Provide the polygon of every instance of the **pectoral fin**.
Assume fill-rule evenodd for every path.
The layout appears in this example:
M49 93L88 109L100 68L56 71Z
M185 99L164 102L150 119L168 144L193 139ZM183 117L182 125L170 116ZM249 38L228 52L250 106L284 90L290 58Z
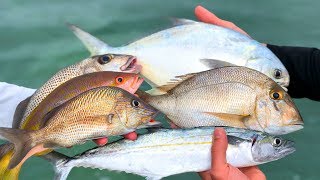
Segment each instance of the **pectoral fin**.
M112 124L112 119L113 121L114 114L109 114L108 117L108 123Z
M224 61L212 59L200 59L200 62L206 66L211 69L214 69L224 67L235 66L239 66L225 61Z
M204 112L205 114L216 117L217 118L224 122L229 126L237 127L241 128L245 128L244 121L251 115L242 115L234 114L222 113L208 112Z

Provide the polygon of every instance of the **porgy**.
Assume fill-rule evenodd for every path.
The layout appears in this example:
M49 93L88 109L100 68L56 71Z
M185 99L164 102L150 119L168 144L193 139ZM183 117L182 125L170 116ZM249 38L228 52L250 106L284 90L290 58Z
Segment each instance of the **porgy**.
M183 128L189 128L203 126L228 126L261 131L276 135L289 133L303 128L303 121L295 105L290 97L282 87L265 75L255 70L244 67L222 67L203 72L177 77L177 82L159 88L169 92L167 94L155 96L151 96L146 93L139 91L138 95L151 105L165 114L176 125Z
M148 105L132 94L118 87L99 87L85 92L65 103L49 113L47 122L42 129L31 131L8 128L0 128L0 138L13 142L15 151L8 167L10 170L34 154L41 152L48 149L52 149L62 147L68 147L83 143L87 140L116 135L122 135L144 127L158 124L150 121L157 112L154 108Z

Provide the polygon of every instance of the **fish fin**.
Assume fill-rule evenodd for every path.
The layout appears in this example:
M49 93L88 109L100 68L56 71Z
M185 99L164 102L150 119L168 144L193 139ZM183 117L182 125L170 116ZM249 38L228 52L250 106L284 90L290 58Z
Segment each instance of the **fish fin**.
M170 20L172 22L173 26L178 26L191 24L195 23L199 23L196 21L188 19L180 18L171 17Z
M85 31L76 26L72 24L67 23L67 25L72 32L79 38L84 45L89 51L91 54L92 55L99 55L101 51L101 49L104 49L113 48L102 41Z
M147 180L158 180L162 179L162 177L156 176L148 176L144 178Z
M109 114L108 117L108 123L112 124L112 119L113 121L114 114Z
M224 122L225 122L230 125L236 127L243 128L245 127L244 122L250 115L243 115L233 114L223 113L207 112L203 112L208 115L215 116L217 118L218 118Z
M211 69L214 69L224 67L235 66L239 66L225 61L224 61L212 59L200 59L200 62L206 66Z
M5 128L0 128L0 139L8 140L9 141L14 144L14 153L9 164L8 168L11 169L15 168L25 157L28 153L33 147L34 146L32 142L31 136L30 136L28 131L19 129Z
M24 114L32 96L29 97L19 103L16 108L14 115L12 124L12 128L19 128Z
M138 89L135 94L137 94L139 98L146 102L148 102L150 97L152 96L148 93L142 90Z
M43 158L50 162L54 167L55 175L54 179L59 180L63 180L67 179L67 177L73 167L67 166L66 165L66 164L71 158L61 153L54 151L50 153L43 156L41 157Z
M8 166L8 165L12 156L13 152L14 145L12 143L8 143L0 145L0 177L4 177L4 175L8 169L7 170Z
M191 74L187 74L174 77L177 79L173 79L165 85L157 87L160 91L170 93L172 89L173 89L183 82L191 78L197 74L198 73L189 73Z
M157 88L153 88L145 92L152 95L162 95L168 93Z

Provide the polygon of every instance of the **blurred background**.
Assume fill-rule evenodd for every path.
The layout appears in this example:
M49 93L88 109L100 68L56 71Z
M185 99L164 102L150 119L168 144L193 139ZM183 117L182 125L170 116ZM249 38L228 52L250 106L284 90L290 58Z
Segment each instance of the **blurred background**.
M308 0L271 0L265 1L243 0L162 0L119 0L115 1L107 0L57 0L53 1L45 0L0 0L0 81L11 83L32 88L38 88L56 72L62 68L87 57L89 53L75 36L68 29L65 24L67 22L75 24L113 46L123 45L170 26L168 17L179 17L195 19L193 12L195 6L200 4L212 11L222 18L232 21L244 30L255 39L261 42L279 45L304 46L320 48L320 34L319 11L320 1ZM318 154L320 150L319 132L320 128L319 111L320 103L305 99L300 99L295 101L305 121L305 129L286 136L296 142L297 152L281 160L260 166L269 179L296 180L305 179L303 180L320 179L319 162L320 158ZM26 180L30 179L37 180L53 179L53 169L49 163L37 157L33 157L26 162L19 179ZM69 179L95 179L99 180L118 179L144 179L141 177L124 173L104 171L81 168L75 168L70 174ZM62 151L72 156L94 146L91 142L85 145ZM166 179L200 179L196 173L189 173L165 178Z

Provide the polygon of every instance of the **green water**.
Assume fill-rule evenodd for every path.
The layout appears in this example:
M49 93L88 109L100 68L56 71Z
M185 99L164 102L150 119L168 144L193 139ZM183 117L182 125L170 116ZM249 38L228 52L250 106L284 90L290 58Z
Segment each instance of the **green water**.
M177 17L194 18L193 9L196 5L201 4L225 18L231 20L247 31L251 36L259 41L281 45L295 45L320 47L319 42L320 33L319 12L320 1L308 0L270 0L266 1L242 0L208 0L204 1L190 0L158 0L119 0L115 1L105 0L75 0L71 1L61 0L50 1L46 0L0 0L0 81L4 81L33 88L37 88L41 85L53 74L61 68L76 62L88 56L88 52L66 27L65 22L74 23L114 46L125 44L139 38L169 26L166 17ZM320 174L319 167L319 155L320 147L318 133L320 129L319 110L319 103L308 100L295 100L305 121L305 129L287 136L296 142L297 150L293 155L281 160L260 166L269 179L289 179L298 180L319 179ZM27 161L23 167L20 179L25 180L34 179L52 179L53 171L50 164L40 158L34 157ZM144 179L140 177L128 174L80 168L76 168L71 173L68 179ZM173 176L165 179L200 179L195 172ZM68 154L74 154L94 145L90 143L86 145L68 150Z

